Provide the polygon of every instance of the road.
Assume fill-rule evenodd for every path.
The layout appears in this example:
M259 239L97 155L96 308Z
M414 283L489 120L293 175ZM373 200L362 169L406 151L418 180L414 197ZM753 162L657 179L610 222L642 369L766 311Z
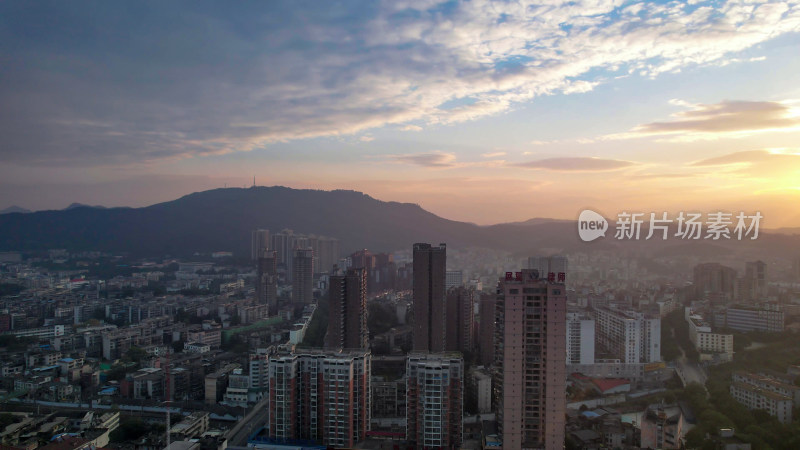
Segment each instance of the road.
M268 418L268 407L267 409L268 396L265 396L262 400L255 405L247 415L228 432L227 437L229 446L246 446L249 435L265 424Z
M676 369L679 376L685 385L692 382L695 382L705 386L707 376L703 368L702 368L696 363L692 363L688 361L681 348L682 356L677 360Z

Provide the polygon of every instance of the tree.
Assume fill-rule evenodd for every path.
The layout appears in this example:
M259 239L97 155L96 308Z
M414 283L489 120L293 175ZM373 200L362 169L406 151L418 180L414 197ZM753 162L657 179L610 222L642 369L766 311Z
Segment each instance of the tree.
M24 290L23 286L17 284L7 283L0 283L0 296L14 296L20 294Z
M396 315L394 309L388 305L378 302L370 302L368 305L368 327L371 336L385 333L398 324Z
M173 341L171 344L173 351L173 353L179 353L183 351L185 342L184 340L176 340L178 341Z
M0 429L5 429L10 425L19 422L19 419L15 415L8 413L0 413Z
M138 419L127 419L129 420L124 420L120 423L119 427L110 434L110 441L114 443L121 443L133 441L141 437L151 430L151 427Z
M139 347L135 346L131 346L129 350L126 353L126 358L133 362L138 362L147 357L147 352L143 349Z

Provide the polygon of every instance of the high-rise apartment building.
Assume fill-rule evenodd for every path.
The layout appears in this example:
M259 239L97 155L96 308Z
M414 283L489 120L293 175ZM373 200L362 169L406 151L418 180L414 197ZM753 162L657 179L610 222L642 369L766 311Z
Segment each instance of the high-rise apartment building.
M366 269L367 277L367 293L373 293L396 288L395 284L397 268L392 255L385 253L373 253L366 249L355 252L350 255L350 265L354 268L362 268Z
M568 262L566 256L555 255L547 257L537 256L528 258L528 268L537 270L539 274L540 278L547 279L550 273L555 275L556 281L565 281L568 266ZM560 274L564 274L564 279L559 280Z
M315 273L328 273L339 260L339 240L334 238L323 236L309 236L309 244L314 251L315 258L314 265Z
M479 329L479 339L478 346L480 363L487 367L493 363L495 359L495 313L496 296L492 294L481 294L479 302L479 319L478 323Z
M564 446L566 402L566 294L564 284L540 278L538 270L526 269L515 273L508 272L499 284L496 305L496 343L493 387L499 430L503 448L514 449L560 449Z
M705 299L703 298L717 299L721 302L726 303L733 299L736 291L737 278L737 274L735 269L716 263L703 263L694 267L693 274L695 293L697 299Z
M462 286L448 290L446 296L446 342L445 346L447 351L472 352L474 338L473 331L474 291Z
M623 362L629 364L657 362L661 361L660 345L661 329L661 320L659 316L651 315L604 306L595 309L597 341L601 348L617 357Z
M298 303L309 304L313 302L313 249L296 249L293 253L293 262L292 293L293 303Z
M351 349L368 349L367 308L366 270L362 268L347 269L346 274L339 274L330 276L329 305L329 319L327 333L325 337L325 347L332 350Z
M417 448L460 448L463 430L462 426L464 379L464 371L463 360L460 354L439 353L429 354L412 354L407 359L406 368L407 384L406 388L407 398L406 418L407 422L406 440L415 442Z
M269 249L270 243L270 237L269 230L265 229L258 229L252 231L251 236L251 259L255 261L267 250Z
M767 295L766 266L765 262L760 261L745 262L745 270L743 284L742 288L743 292L740 292L740 297L746 301L763 301Z
M418 243L413 245L413 312L414 316L413 327L413 350L419 352L440 352L445 349L446 337L446 300L445 296L446 248L445 244L435 247L425 243Z
M286 267L290 265L292 257L292 253L294 246L294 241L293 243L294 235L293 230L289 229L285 229L280 232L272 235L270 241L270 249L275 251L277 253L278 265Z
M326 446L350 448L364 439L370 423L370 395L371 355L367 352L335 352L305 351L301 353L270 356L268 372L269 394L268 409L269 436L275 439L298 440L312 440Z
M567 313L567 364L594 364L595 354L595 320L586 314L574 312Z
M445 286L446 290L453 288L462 286L464 284L463 275L463 271L457 270L459 271L446 271L446 277Z
M277 287L278 282L277 269L277 255L275 251L269 251L265 250L258 256L257 263L256 293L257 303L263 305L267 305L269 314L273 315L277 313L278 306Z
M375 263L373 254L367 249L363 249L355 252L350 255L351 267L358 268L365 268L368 272L373 268Z

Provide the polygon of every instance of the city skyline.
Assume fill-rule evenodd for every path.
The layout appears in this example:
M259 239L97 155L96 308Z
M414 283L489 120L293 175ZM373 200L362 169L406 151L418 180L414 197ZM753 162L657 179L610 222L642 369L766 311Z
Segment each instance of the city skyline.
M587 206L612 216L619 211L762 211L765 228L800 227L800 214L785 207L800 198L797 174L800 169L800 60L796 57L800 34L800 7L792 3L689 2L685 3L605 2L526 5L476 1L463 3L431 1L424 4L372 3L309 7L296 3L225 7L194 5L190 14L179 4L105 5L7 2L0 6L0 52L6 55L0 91L4 148L0 155L2 209L15 204L33 210L62 208L73 202L107 206L143 206L212 188L258 184L320 189L354 189L386 201L412 202L449 219L489 224L543 217L573 219Z

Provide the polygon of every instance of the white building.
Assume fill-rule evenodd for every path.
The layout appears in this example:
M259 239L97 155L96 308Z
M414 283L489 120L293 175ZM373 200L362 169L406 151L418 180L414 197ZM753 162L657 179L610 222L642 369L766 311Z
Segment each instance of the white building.
M751 331L780 332L784 331L785 319L785 314L780 305L764 305L760 306L738 305L734 305L717 312L714 317L714 321L716 326L729 328L733 330L745 332Z
M732 381L743 383L750 385L788 397L793 401L794 406L800 406L800 387L786 383L772 377L763 375L740 371L737 371L732 374Z
M184 352L189 353L201 354L210 352L211 348L209 344L205 344L200 342L185 342L184 345Z
M730 392L734 399L745 406L749 409L761 409L778 419L781 423L788 424L792 422L792 411L793 403L792 398L764 389L745 383L735 381L731 383Z
M651 317L635 311L627 311L609 307L601 307L595 309L597 340L601 347L613 354L625 363L649 363L661 361L660 347L661 327L661 317Z
M729 334L714 333L710 325L699 314L693 314L688 306L685 310L685 318L689 325L689 336L691 341L701 355L701 359L710 360L716 357L721 361L732 361L734 351L733 344L733 335Z
M574 364L593 364L595 357L595 320L585 314L577 313L567 313L567 365Z

